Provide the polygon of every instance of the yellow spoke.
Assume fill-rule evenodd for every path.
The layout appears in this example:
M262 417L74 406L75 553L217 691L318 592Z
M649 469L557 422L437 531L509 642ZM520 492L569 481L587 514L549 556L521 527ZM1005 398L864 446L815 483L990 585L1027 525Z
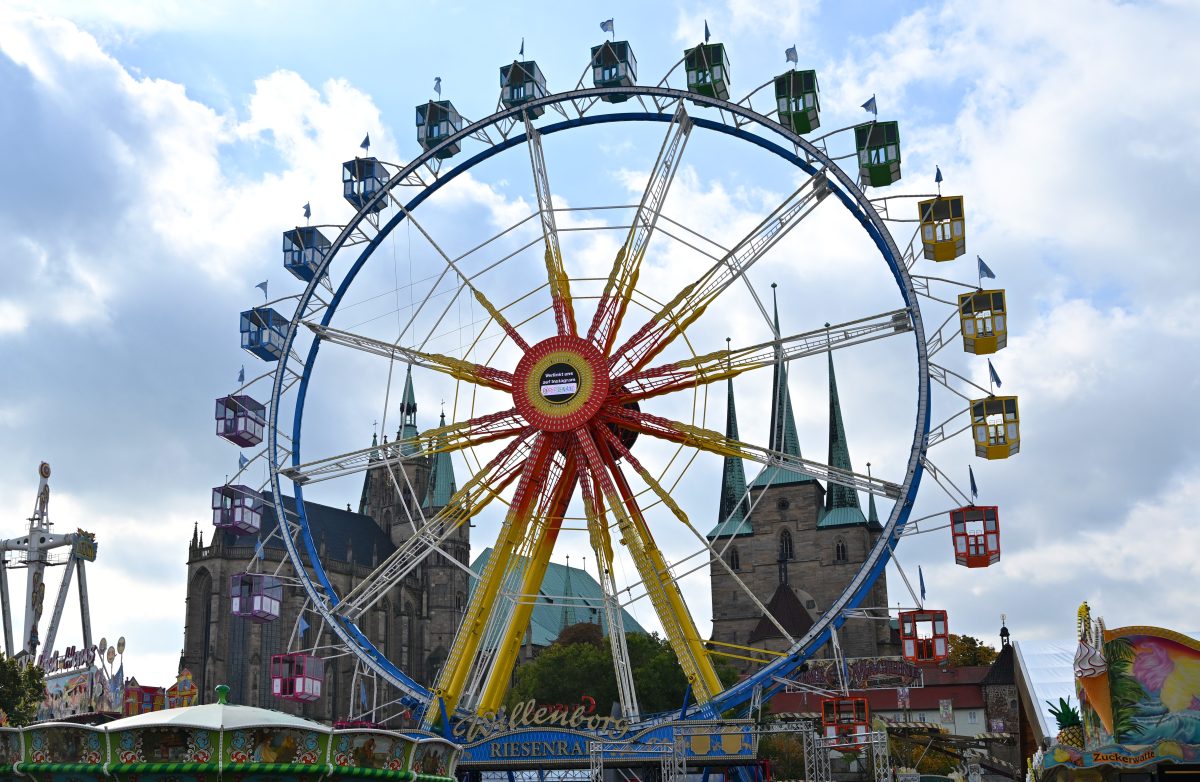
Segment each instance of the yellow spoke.
M617 465L604 459L591 434L585 428L574 432L583 459L616 518L622 541L630 553L649 596L653 607L691 687L697 703L705 703L722 690L721 684L677 585L663 556L657 547L634 497Z
M569 280L563 265L561 250L551 194L541 141L541 134L534 128L527 114L524 119L534 181L545 244L545 262L558 332L562 335L576 336L577 329L570 289Z
M637 283L641 263L670 186L680 162L692 124L681 101L667 133L624 244L618 252L588 333L588 338L606 355L611 348Z
M511 373L449 356L403 347L399 345L306 321L307 326L323 341L346 346L440 372L469 383L510 392L513 384Z
M448 712L452 713L463 696L464 686L483 639L488 616L495 605L503 579L526 533L538 495L537 482L543 479L547 463L553 452L553 438L543 433L536 437L522 471L511 505L491 554L480 576L435 687L434 697L442 699ZM426 715L427 722L437 715Z

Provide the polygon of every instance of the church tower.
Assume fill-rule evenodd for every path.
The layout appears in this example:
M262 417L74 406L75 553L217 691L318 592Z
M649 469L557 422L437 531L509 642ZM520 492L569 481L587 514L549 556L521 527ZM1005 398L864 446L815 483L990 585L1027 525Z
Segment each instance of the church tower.
M724 563L710 564L713 611L713 642L717 651L746 654L725 644L774 652L788 648L787 636L799 639L842 591L858 569L881 529L872 498L869 518L863 515L856 490L832 484L827 491L814 477L788 467L766 466L747 487L741 460L725 458L717 523L707 536ZM801 454L788 382L788 369L778 350L773 372L769 438L769 449L798 458ZM838 635L847 656L879 656L891 635L886 621L854 620ZM829 465L850 469L849 451L831 356L829 360ZM739 439L732 379L728 382L726 436ZM881 579L863 605L886 607L886 588ZM743 673L756 664L731 656L730 663ZM729 570L733 570L754 596L737 584ZM773 313L775 330L779 334L778 302Z
M443 541L440 552L433 553L426 559L424 567L427 578L429 651L426 663L427 670L432 674L439 670L444 662L464 613L469 590L468 571L470 564L469 523L463 523ZM431 456L427 484L422 506L426 519L432 518L450 504L457 487L451 457L448 452L441 451ZM440 416L439 426L444 427L446 423L444 412ZM438 446L444 445L444 439L439 439Z
M399 412L401 420L394 443L389 444L385 435L382 446L373 435L374 449L370 458L372 465L366 472L358 512L370 516L397 546L412 536L414 525L421 524L421 509L426 497L430 476L431 460L424 458L395 461L396 457L411 456L420 450L415 440L419 433L416 422L417 405L413 385L411 366L406 375Z

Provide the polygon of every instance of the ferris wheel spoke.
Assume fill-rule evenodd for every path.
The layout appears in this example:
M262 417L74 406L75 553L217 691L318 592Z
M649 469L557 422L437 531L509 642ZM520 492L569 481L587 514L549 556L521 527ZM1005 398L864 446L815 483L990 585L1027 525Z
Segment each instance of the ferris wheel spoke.
M545 244L545 261L558 334L576 336L577 328L568 277L564 269L557 227L540 134L531 124L528 113L524 118L532 170Z
M783 468L803 473L820 480L892 499L899 499L901 492L900 485L875 477L858 473L727 437L715 431L626 408L612 406L603 408L599 417L620 427L667 441L685 445L718 455L750 460L764 465Z
M707 537L691 523L688 516L673 498L625 445L611 427L604 426L598 428L608 445L625 460L657 497L703 546L711 562L718 563L726 573L765 617L778 629L781 635L790 645L795 640L791 635L745 583L738 574L712 546Z
M613 568L614 553L603 506L598 502L592 489L593 483L586 468L580 468L579 480L590 544L596 558L599 583L601 587L603 612L613 661L621 712L627 719L636 719L640 711L638 704L626 639L622 612L617 597L618 591Z
M556 437L540 432L535 438L520 474L510 508L503 523L497 540L466 608L465 614L436 683L435 695L442 699L448 712L453 712L465 694L465 686L484 638L488 617L496 605L500 589L526 534L532 513L536 509L540 486L545 478L555 451ZM431 724L436 715L426 714L425 721Z
M696 280L686 286L619 348L610 355L610 366L616 375L642 368L681 334L731 285L739 279L785 235L816 208L830 192L826 173L822 170L811 177L787 198L721 259Z
M616 519L622 542L629 551L647 591L654 610L685 674L697 703L706 703L723 689L710 658L667 562L655 543L635 496L618 465L607 448L598 448L594 435L587 429L578 429L574 434L583 460Z
M530 451L528 432L510 443L449 498L445 507L425 522L369 575L341 599L336 610L342 615L354 620L372 606L405 578L432 553L440 550L441 545L450 535L477 515L515 480L523 469Z
M339 455L311 461L298 465L279 468L279 473L300 485L322 481L362 472L375 467L393 467L440 453L454 452L526 432L528 425L516 410L512 409L473 418L466 421L428 429L414 437L398 440L383 446L374 445Z
M681 159L683 151L693 125L681 101L674 115L625 241L618 252L589 329L587 337L606 355L611 348L637 283L643 257Z
M626 389L629 394L614 398L615 403L622 404L735 377L746 371L774 365L779 361L789 361L857 345L910 331L912 327L907 310L901 309L862 318L745 347L714 351L705 355L626 374L616 379L613 385Z
M523 567L514 603L498 636L493 659L488 664L487 678L480 697L474 708L477 713L491 713L500 707L512 681L512 671L530 623L532 615L568 505L578 481L574 448L551 461L550 475L541 488L538 505L516 563Z
M306 321L305 325L322 341L345 346L394 360L399 360L415 366L431 369L462 381L503 391L511 391L512 385L511 373L449 356L407 348L396 344Z

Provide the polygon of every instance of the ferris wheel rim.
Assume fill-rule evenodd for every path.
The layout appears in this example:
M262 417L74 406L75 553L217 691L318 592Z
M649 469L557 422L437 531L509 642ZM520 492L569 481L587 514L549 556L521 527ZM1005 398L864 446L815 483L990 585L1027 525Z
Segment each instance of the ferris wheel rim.
M807 160L764 137L733 125L703 117L690 118L695 125L753 143L813 175L821 165L842 186L829 188L864 227L892 271L909 314L916 347L918 371L917 411L913 440L901 492L878 539L852 581L788 653L689 712L689 716L707 717L745 703L756 689L765 695L781 686L777 678L784 668L794 669L846 621L843 612L858 605L883 572L908 519L921 480L926 440L930 426L929 370L923 323L916 293L895 241L865 194L837 163L798 134L748 107L672 88L634 86L622 88L595 88L553 94L514 108L499 111L462 129L402 167L347 224L332 245L297 304L284 341L284 361L291 352L302 316L320 281L352 232L367 218L374 203L385 199L407 176L434 157L443 148L533 108L611 94L658 97L678 101L727 110L785 139L813 159ZM285 531L281 537L310 601L332 629L362 662L405 693L404 701L412 706L430 706L434 694L385 657L353 621L330 611L340 600L325 571L309 530L301 483L294 483L295 511L309 565L319 584L313 583L295 540ZM502 151L527 142L526 133L517 133L468 157L414 195L378 231L349 268L325 310L321 325L328 325L343 296L378 245L404 220L404 216L445 184ZM278 401L283 397L283 366L275 370L268 426L272 497L278 521L286 519L280 478ZM672 115L662 112L616 112L570 118L538 128L542 136L596 124L645 121L669 122ZM290 454L292 466L298 466L305 396L321 340L313 339L297 389ZM636 724L641 728L669 718L662 715L648 715ZM467 711L456 709L456 716L471 717Z

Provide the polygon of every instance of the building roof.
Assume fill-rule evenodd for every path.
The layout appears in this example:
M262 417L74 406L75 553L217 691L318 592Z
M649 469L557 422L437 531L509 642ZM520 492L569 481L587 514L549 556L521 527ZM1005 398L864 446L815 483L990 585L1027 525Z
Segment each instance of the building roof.
M220 703L201 705L155 711L115 720L105 725L106 731L116 731L134 728L159 727L188 727L215 730L230 730L255 727L282 728L293 728L328 733L330 729L327 725L273 710L249 706Z
M403 455L412 455L418 452L419 447L412 441L418 436L419 432L416 426L416 420L417 404L413 388L411 366L410 364L407 370L400 408L402 425L397 434L397 439L401 441L400 446Z
M710 539L721 537L735 537L753 534L753 528L746 514L748 500L744 467L741 458L730 456L724 456L717 524L706 536ZM726 437L732 440L739 440L738 428L732 378L727 381L727 408Z
M436 510L444 507L449 504L451 498L457 491L456 482L450 452L442 451L432 456L427 488L423 508ZM439 427L446 426L444 411L440 418ZM439 438L440 446L444 438Z
M369 567L375 566L374 557L384 558L395 550L390 538L368 515L306 501L305 508L313 540L318 549L324 544L327 559L344 562L352 560L354 564ZM284 545L278 535L271 534L276 528L276 518L271 506L273 502L272 494L264 495L264 501L268 506L262 516L262 526L257 536L247 535L239 536L223 530L225 546L243 546L254 547L261 539L265 548L283 551ZM284 496L284 507L290 518L295 518L295 498Z
M599 625L606 636L608 631L603 609L603 594L599 584L585 569L549 562L529 623L532 645L545 647L553 643L567 625L580 622L590 622ZM627 611L622 609L622 621L626 634L647 632ZM482 572L493 550L489 546L472 563L471 568L477 575ZM477 583L477 579L471 579L472 592Z
M782 638L778 628L768 619L768 615L775 618L792 637L800 637L812 627L813 622L811 617L791 588L786 584L780 583L766 607L767 611L752 631L749 637L751 643L773 638Z
M776 347L776 361L773 370L769 449L800 458L801 454L788 385L787 368L782 359L780 350ZM812 476L786 467L770 466L760 472L752 484L752 488L811 482L816 481ZM780 334L777 299L774 305L774 328L776 335ZM776 285L772 283L773 297Z

